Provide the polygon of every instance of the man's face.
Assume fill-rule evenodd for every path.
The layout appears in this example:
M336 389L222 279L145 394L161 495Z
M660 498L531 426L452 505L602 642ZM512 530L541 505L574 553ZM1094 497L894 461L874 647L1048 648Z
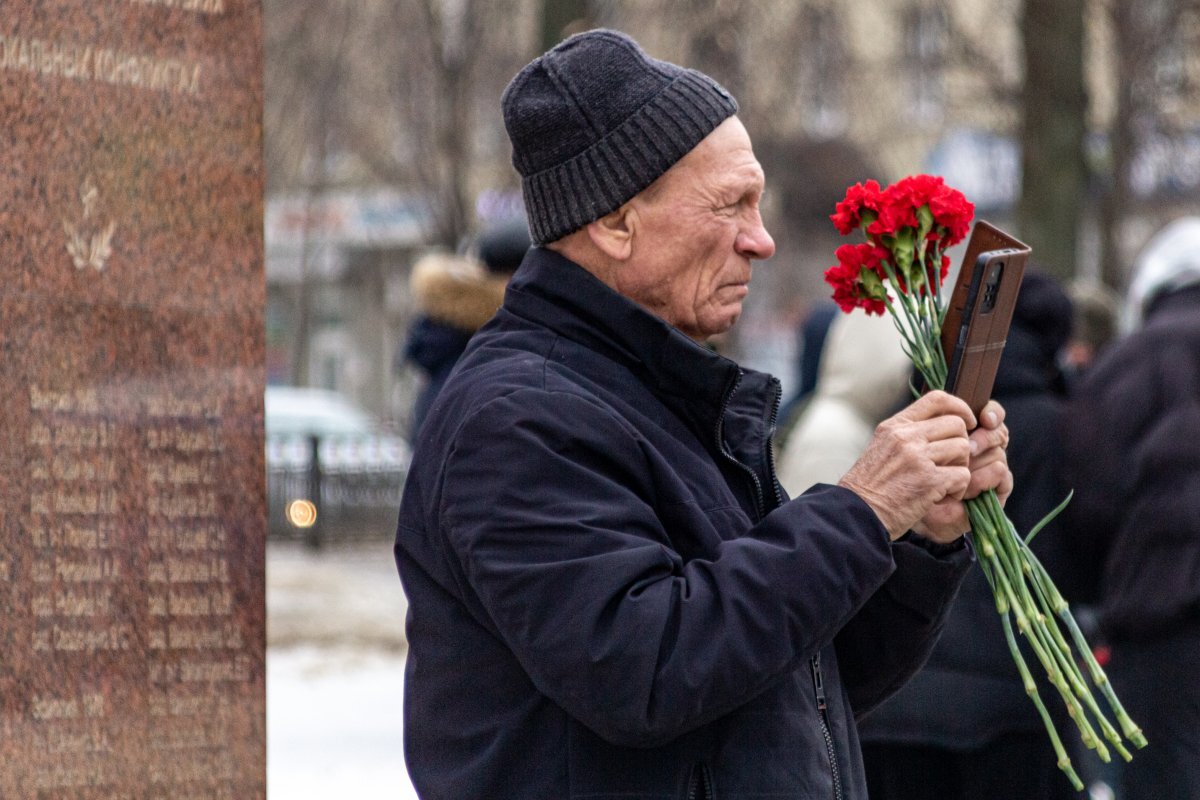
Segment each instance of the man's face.
M762 223L759 206L764 187L764 177L745 128L735 116L719 125L698 145L630 203L637 212L639 223L630 259L617 274L617 290L643 305L697 341L728 331L739 318L751 277L751 260L770 258L776 247Z

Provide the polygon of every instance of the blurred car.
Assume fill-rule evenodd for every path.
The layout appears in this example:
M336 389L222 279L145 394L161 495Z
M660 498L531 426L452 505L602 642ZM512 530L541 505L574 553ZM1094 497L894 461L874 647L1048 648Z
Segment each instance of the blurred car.
M284 386L267 386L265 393L265 422L267 435L292 435L369 434L378 427L370 414L339 393L325 389Z
M410 446L404 438L386 431L371 414L340 393L319 389L268 385L265 395L266 457L268 484L269 535L277 537L301 537L313 544L340 538L361 538L391 534L411 456Z

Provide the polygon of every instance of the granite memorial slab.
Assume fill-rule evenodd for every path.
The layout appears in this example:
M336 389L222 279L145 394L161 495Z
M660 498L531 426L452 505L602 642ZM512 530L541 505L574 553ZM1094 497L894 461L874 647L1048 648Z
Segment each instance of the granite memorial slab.
M4 0L0 13L0 459L0 798L16 800L240 800L265 797L264 445L262 429L264 364L261 119L261 9L254 0Z

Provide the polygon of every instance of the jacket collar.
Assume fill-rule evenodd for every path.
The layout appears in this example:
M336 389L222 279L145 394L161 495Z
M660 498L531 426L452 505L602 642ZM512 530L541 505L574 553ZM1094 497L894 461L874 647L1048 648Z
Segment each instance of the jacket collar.
M544 247L531 250L507 289L503 310L546 327L563 337L626 365L663 403L688 424L720 461L725 456L752 472L754 489L746 497L760 515L778 503L782 496L771 463L771 445L780 392L778 381L767 374L746 369L702 346L671 325L615 291L579 265ZM748 488L742 480L738 482L744 494Z
M507 289L503 308L519 316L533 319L561 335L624 363L665 400L673 397L691 404L699 403L711 417L718 417L728 393L743 372L736 363L700 345L668 323L609 287L578 264L546 248L532 248Z

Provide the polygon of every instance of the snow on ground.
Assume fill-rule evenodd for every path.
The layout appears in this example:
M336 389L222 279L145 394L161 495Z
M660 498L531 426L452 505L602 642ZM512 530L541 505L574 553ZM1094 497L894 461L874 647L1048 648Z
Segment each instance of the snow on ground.
M335 796L366 800L416 800L404 767L402 751L402 683L405 649L403 622L406 605L392 559L390 542L374 542L310 551L297 544L270 542L267 555L267 776L268 800L326 800Z

